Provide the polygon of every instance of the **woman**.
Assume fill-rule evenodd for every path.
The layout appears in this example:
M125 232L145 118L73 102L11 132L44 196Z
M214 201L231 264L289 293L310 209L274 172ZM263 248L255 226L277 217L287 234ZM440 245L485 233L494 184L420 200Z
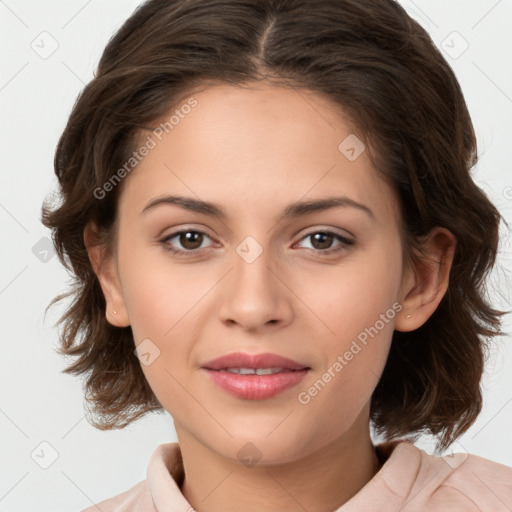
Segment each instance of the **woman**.
M443 458L425 454L411 443L423 431L437 436L439 448L446 448L472 425L482 406L480 387L485 339L499 334L500 314L484 298L483 283L496 258L500 214L468 174L477 157L473 127L457 79L424 30L394 0L229 0L152 1L142 4L105 47L96 75L79 97L58 145L55 161L63 203L43 210L43 223L52 230L61 261L76 274L75 300L63 318L62 353L77 359L66 371L87 376L87 395L99 429L121 428L150 411L165 410L172 416L179 442L158 446L149 463L146 479L121 495L98 504L102 511L335 510L508 510L512 505L512 468L463 453ZM387 440L374 447L370 427Z

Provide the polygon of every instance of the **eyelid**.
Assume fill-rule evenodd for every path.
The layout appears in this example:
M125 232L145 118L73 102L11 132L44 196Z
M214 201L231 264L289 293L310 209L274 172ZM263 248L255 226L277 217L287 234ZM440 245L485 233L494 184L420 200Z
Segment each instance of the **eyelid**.
M201 234L211 239L215 243L219 242L205 230L201 228L184 227L175 230L168 234L164 236L159 237L159 242L163 244L170 252L186 254L190 254L190 255L199 253L202 249L190 250L168 248L168 241L184 233L190 232L197 233Z
M305 248L311 251L316 255L325 256L338 253L348 249L351 246L355 246L355 239L352 237L348 237L331 228L316 228L303 233L300 237L298 241L293 244L293 247L315 234L320 233L331 235L341 243L327 249L323 249Z
M340 230L340 228L336 228L327 226L323 226L315 226L312 228L307 228L307 230L299 233L300 237L299 240L301 240L305 237L318 233L327 233L332 234L351 242L355 242L356 237L353 234L346 230Z
M332 254L336 254L347 249L351 246L355 245L355 241L353 236L349 237L339 233L335 228L321 227L316 227L304 232L297 241L293 243L292 247L294 247L302 241L315 234L321 233L331 235L340 242L338 245L325 249L305 248L312 251L317 255L323 255L327 256ZM176 249L171 247L168 241L184 233L192 232L201 234L211 239L215 243L219 243L216 239L203 229L185 226L174 231L163 237L160 237L159 242L164 246L166 250L176 255L191 256L195 256L201 253L209 247L189 250L183 249Z

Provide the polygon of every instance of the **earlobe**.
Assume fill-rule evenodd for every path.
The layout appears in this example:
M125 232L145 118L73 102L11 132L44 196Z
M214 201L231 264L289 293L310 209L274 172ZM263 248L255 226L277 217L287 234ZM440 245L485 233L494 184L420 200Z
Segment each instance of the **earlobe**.
M404 280L401 293L403 308L395 323L395 329L404 332L413 331L425 323L435 311L447 291L449 284L450 272L454 257L456 246L455 236L445 228L437 227L431 231L422 244L423 252L421 260L416 262L413 269L407 269L408 274Z
M98 279L106 302L106 320L112 325L118 327L126 327L130 325L129 318L127 312L114 257L110 254L108 254L104 245L99 243L96 231L94 225L88 225L84 231L84 241L92 267Z

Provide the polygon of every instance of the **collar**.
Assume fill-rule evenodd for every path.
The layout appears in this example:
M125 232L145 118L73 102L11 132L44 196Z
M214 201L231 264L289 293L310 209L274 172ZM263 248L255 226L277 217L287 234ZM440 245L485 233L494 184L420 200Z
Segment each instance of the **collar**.
M404 500L409 494L418 474L421 464L421 451L409 441L399 440L379 444L375 448L382 465L380 469L366 485L347 502L333 512L354 512L367 509L377 512L391 512L400 509L404 504ZM184 469L180 445L176 442L159 445L151 457L147 470L147 481L157 512L188 512L194 510L190 504L183 495L180 488L184 478Z

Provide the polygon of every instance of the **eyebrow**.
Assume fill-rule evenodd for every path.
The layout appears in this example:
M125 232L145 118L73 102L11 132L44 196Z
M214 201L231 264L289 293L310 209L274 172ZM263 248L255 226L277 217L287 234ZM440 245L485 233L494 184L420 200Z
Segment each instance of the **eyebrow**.
M278 219L279 221L329 209L336 207L352 207L364 212L373 219L375 219L373 211L367 206L345 196L339 196L322 199L292 203L286 207ZM220 205L213 203L182 196L169 195L154 198L145 206L141 212L143 214L156 207L162 205L176 205L191 211L217 217L222 219L226 219L227 215Z

